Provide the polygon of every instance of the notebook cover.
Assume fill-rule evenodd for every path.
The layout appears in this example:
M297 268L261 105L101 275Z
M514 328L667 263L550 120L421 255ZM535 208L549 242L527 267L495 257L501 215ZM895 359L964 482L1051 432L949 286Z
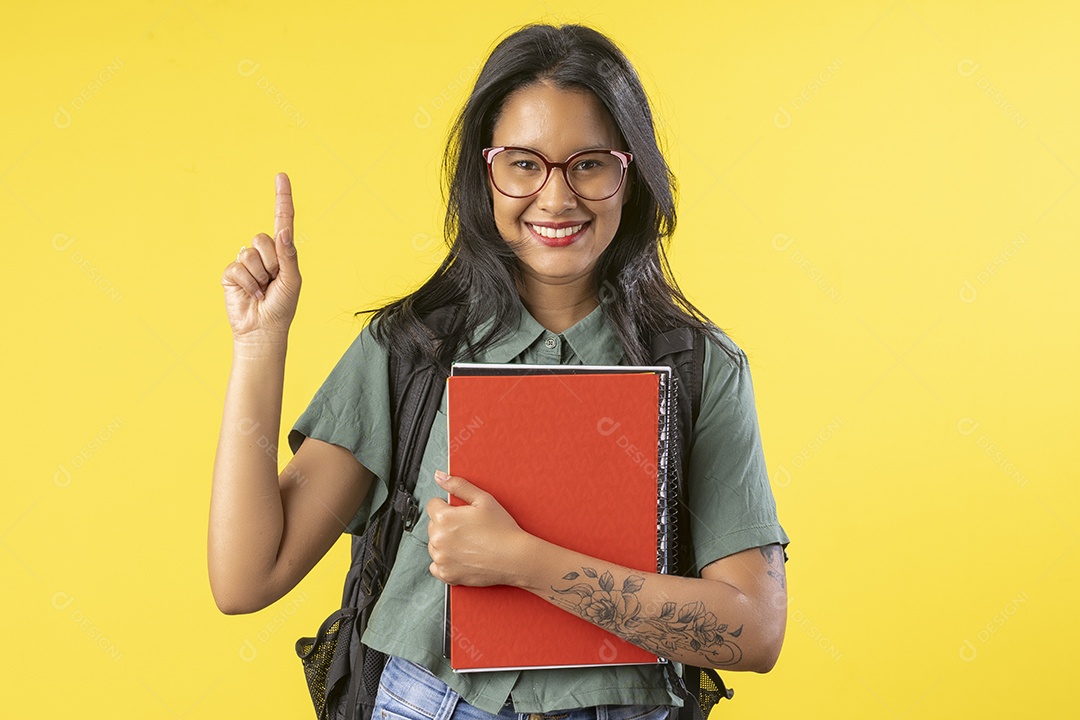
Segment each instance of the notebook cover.
M452 376L448 379L449 470L494 495L524 530L563 547L644 572L657 571L657 460L659 377L654 372L576 375ZM503 586L481 588L454 586L449 589L451 666L457 671L622 664L657 663L658 657L522 589ZM572 585L588 581L586 568L567 568L581 577L573 581L557 581L551 595L579 603L581 596L568 591ZM618 579L610 597L616 601L624 579ZM598 601L604 592L592 579Z

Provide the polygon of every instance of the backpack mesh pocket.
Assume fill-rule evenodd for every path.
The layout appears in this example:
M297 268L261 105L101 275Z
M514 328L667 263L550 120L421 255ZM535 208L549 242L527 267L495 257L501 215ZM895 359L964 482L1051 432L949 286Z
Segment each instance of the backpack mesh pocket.
M317 717L321 719L327 717L327 704L331 696L344 690L348 682L350 663L350 649L355 617L355 608L342 608L330 615L320 627L315 637L300 638L296 643L296 653L301 659L308 687Z

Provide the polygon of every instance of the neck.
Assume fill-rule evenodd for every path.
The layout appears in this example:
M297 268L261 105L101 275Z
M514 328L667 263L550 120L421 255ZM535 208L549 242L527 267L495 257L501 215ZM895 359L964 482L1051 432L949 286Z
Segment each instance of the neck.
M592 282L574 282L565 284L553 285L525 276L520 280L519 289L523 304L536 321L553 333L560 333L572 326L592 312L599 304L596 289Z

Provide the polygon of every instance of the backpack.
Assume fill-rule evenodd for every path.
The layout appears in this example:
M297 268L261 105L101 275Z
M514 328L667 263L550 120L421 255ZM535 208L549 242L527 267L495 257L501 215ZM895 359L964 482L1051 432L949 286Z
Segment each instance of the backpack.
M373 515L363 535L353 535L350 567L344 586L342 606L323 622L315 637L301 637L294 648L300 658L318 720L370 720L386 655L365 646L360 639L392 568L403 532L412 530L421 513L413 493L427 437L439 406L448 363L417 365L391 354L389 368L393 454L391 494ZM702 385L705 337L687 327L678 327L652 337L650 345L651 359L655 364L672 366L675 392L691 400L677 403L676 423L679 505L685 508L685 489L681 481L687 470L689 454L683 451L697 415ZM682 708L672 708L670 720L704 720L718 700L734 696L713 669L685 666L681 677L667 664L672 684L685 703ZM679 573L686 575L694 563L688 531L679 532L675 552ZM457 319L450 308L441 308L424 319L440 338Z

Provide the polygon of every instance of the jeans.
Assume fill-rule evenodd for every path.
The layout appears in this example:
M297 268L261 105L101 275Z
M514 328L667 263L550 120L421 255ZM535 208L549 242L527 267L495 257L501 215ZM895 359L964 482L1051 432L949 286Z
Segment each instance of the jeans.
M391 657L383 671L373 713L373 720L652 720L667 720L669 707L663 706L612 705L565 710L544 714L515 712L511 703L507 703L499 714L494 715L474 707L424 668L413 663L396 657Z

